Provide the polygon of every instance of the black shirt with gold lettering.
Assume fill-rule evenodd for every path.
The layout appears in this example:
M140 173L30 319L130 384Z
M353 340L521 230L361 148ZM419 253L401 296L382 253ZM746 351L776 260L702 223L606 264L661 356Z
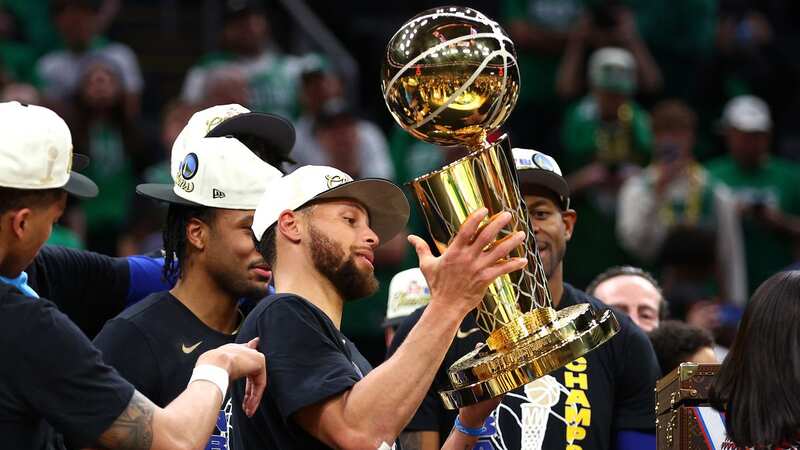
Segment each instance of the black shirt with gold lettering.
M474 448L481 450L544 449L587 450L604 450L612 448L614 433L624 430L654 433L655 427L653 388L660 373L656 358L648 338L626 315L616 312L621 328L618 334L604 345L564 367L521 388L506 394L500 406L491 414L494 436L481 438ZM423 403L405 431L438 431L443 443L452 428L456 412L445 410L436 391L449 387L446 371L449 366L486 339L485 333L477 329L473 313L463 322ZM588 303L601 312L609 308L598 300L566 284L558 309L581 303ZM422 313L422 308L410 316L399 328L390 349L391 354L403 341Z

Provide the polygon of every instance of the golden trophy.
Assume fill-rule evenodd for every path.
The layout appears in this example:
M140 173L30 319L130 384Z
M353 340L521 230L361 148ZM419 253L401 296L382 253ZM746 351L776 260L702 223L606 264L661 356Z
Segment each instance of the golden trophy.
M443 146L461 145L469 149L470 154L438 170L415 179L409 183L419 202L434 242L440 251L446 248L467 216L482 207L489 209L489 219L502 211L511 211L513 219L501 232L500 240L519 230L526 231L526 241L512 252L513 257L528 257L527 268L498 278L491 284L477 311L477 325L489 335L485 344L461 358L448 369L452 389L439 392L445 406L451 410L509 392L569 363L610 339L620 327L610 310L598 317L589 304L574 305L557 311L553 309L545 275L524 201L520 193L515 166L508 139L505 135L491 145L486 137L502 125L514 107L519 93L519 75L513 44L498 24L479 12L466 7L440 7L420 13L402 26L389 42L382 70L382 92L391 114L400 126L417 138Z

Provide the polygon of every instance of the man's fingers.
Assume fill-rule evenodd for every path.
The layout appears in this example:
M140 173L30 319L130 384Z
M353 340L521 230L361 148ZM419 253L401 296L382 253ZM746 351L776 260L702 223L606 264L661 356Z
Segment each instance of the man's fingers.
M248 417L252 417L261 401L267 382L266 372L263 365L260 370L248 377L247 381L250 385L250 396L245 398L244 411Z
M244 344L249 348L253 349L257 349L259 341L259 338L257 337Z
M527 258L513 258L508 260L500 262L485 269L481 275L481 277L491 281L500 276L517 271L525 267L527 263Z
M407 237L409 243L413 246L418 256L418 260L422 263L424 259L432 257L431 251L426 241L419 237L412 234Z
M511 251L518 247L518 246L524 242L526 236L525 232L520 231L510 235L498 242L496 246L480 257L485 259L491 263L507 257Z
M465 221L460 227L451 244L452 245L466 246L471 243L476 233L481 222L488 215L488 211L486 208L482 208L469 215Z
M490 222L482 229L475 239L474 244L478 249L480 251L495 240L500 230L510 222L512 218L511 214L505 211L494 216Z

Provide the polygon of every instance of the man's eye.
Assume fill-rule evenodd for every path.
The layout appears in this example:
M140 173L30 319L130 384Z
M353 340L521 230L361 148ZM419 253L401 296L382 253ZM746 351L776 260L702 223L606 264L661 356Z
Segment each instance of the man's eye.
M352 225L356 223L356 220L354 218L345 216L344 218L348 223Z
M547 211L540 210L536 210L532 212L533 217L536 219L545 219L549 216L549 212Z

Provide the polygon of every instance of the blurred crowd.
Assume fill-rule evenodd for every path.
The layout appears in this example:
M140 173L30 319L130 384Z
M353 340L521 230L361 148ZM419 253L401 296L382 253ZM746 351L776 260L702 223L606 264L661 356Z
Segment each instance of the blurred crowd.
M533 148L553 156L565 172L578 222L565 259L565 280L581 289L612 267L637 266L651 273L659 304L668 305L669 316L709 332L722 347L731 343L742 308L756 287L771 275L800 261L800 165L800 129L794 125L800 117L799 61L800 7L789 1L708 0L506 0L496 2L462 2L498 19L515 43L521 77L521 97L504 129L515 147ZM353 17L353 28L374 12L356 1L327 18L325 2L308 4L357 57L361 83L353 93L335 58L321 50L281 48L273 30L286 28L281 4L249 0L219 0L219 25L205 52L185 71L181 88L173 92L147 85L143 72L154 72L168 62L154 58L142 68L141 42L116 38L126 34L115 28L130 6L119 0L8 0L0 8L0 99L47 105L59 113L70 126L76 150L92 157L86 173L101 187L99 198L71 203L50 242L117 256L159 251L164 210L152 202L133 197L138 182L170 182L169 153L174 140L193 113L208 106L233 103L292 119L298 136L291 157L297 164L330 164L357 178L380 177L404 183L462 155L415 139L392 123L377 90L381 55L369 50L383 46L397 27L373 30L375 38L366 43L338 17ZM391 276L417 264L411 251L400 237L377 254L376 269L383 287L372 300L349 305L343 328L355 338L379 334ZM398 25L436 2L411 2L389 22ZM426 234L418 214L409 223L409 232Z

